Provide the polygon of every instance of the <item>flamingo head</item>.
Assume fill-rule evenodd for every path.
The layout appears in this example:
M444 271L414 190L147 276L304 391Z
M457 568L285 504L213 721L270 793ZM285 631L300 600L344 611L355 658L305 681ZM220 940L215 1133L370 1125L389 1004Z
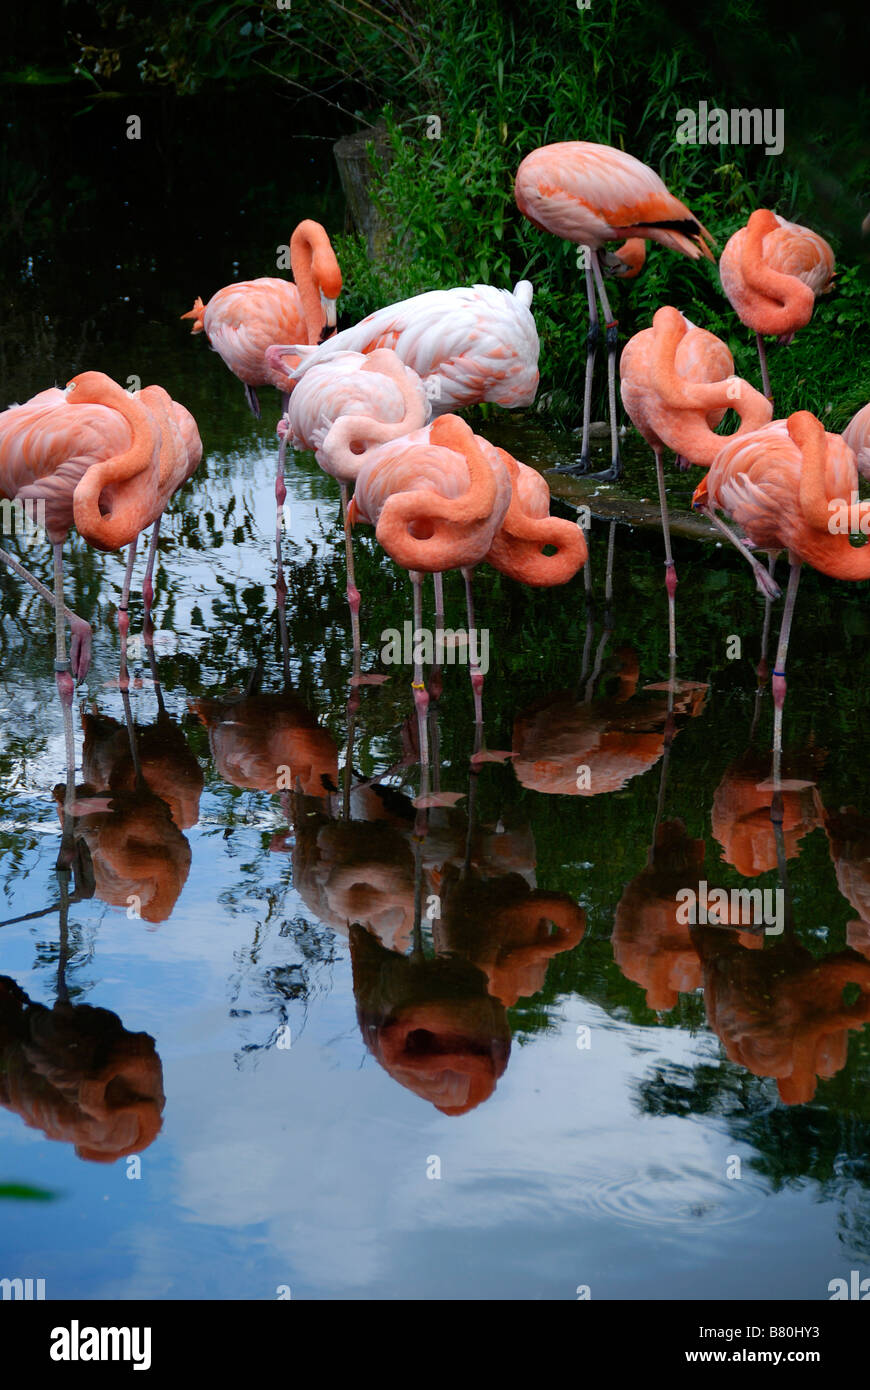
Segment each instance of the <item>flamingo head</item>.
M111 404L130 394L104 373L93 371L88 371L79 374L67 382L65 389L68 400L74 404Z
M646 257L646 243L644 238L629 238L617 251L605 253L602 257L603 267L606 274L624 279L631 279L636 277L643 268Z

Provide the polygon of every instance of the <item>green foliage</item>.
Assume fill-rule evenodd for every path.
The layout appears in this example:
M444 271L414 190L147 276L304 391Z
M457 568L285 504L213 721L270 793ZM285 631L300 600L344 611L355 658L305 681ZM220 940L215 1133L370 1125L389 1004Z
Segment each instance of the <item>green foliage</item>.
M630 4L582 12L536 0L519 12L447 2L439 10L426 85L420 84L415 105L400 116L388 104L382 113L389 135L390 163L378 166L373 194L391 237L376 268L363 262L359 246L343 245L350 287L347 306L352 317L381 303L429 288L485 281L507 286L528 275L536 285L534 310L542 344L541 364L544 404L576 416L585 366L585 296L574 247L540 232L518 215L513 198L513 176L522 157L537 144L580 137L623 146L656 168L716 237L719 249L756 206L771 205L784 215L808 222L855 255L861 188L870 173L866 153L855 163L856 116L841 120L836 132L806 127L793 103L784 105L787 134L796 129L783 158L769 157L762 148L676 145L676 111L705 99L709 107L759 103L717 67L708 48L691 35L655 28L641 7ZM831 299L821 302L812 324L789 350L773 348L771 365L778 406L832 412L841 423L870 396L870 373L859 364L867 360L870 283L866 268L848 264ZM624 336L647 325L659 304L671 303L730 342L740 374L757 378L754 342L724 301L714 268L652 246L645 270L638 281L612 285L612 303ZM734 3L720 7L712 24L719 35L742 23L762 49L771 47L757 6ZM837 148L851 176L834 197L818 198L819 173L825 159L836 165ZM806 68L806 58L789 54L795 82ZM427 138L430 113L440 119L440 138ZM771 103L787 102L781 90L770 89Z

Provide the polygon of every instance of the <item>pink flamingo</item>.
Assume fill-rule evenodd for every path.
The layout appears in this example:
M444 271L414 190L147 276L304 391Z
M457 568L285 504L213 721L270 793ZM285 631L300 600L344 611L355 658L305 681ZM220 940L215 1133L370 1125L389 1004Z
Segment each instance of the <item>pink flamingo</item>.
M784 548L789 553L790 573L772 682L774 705L774 779L778 782L781 756L782 711L786 692L785 666L791 625L802 563L809 563L818 571L836 578L856 581L870 577L870 547L854 548L847 535L828 528L833 514L829 503L837 498L850 502L859 485L855 455L839 435L829 434L810 412L801 411L747 435L731 437L725 444L693 496L693 505L724 510L738 523L754 546L774 555ZM865 526L870 519L870 502L858 503L858 521Z
M566 583L586 561L586 546L581 527L549 515L549 488L540 475L471 431L457 416L442 416L427 428L373 450L362 467L349 511L351 525L358 518L375 525L377 539L391 557L410 571L415 587L415 625L420 628L420 570L439 576L446 569L460 567L465 581L469 636L477 631L472 596L472 569L481 559L513 578L537 587ZM471 673L476 725L481 727L483 675L473 661ZM415 698L418 706L428 707L428 695L419 695L420 670L415 670ZM436 587L436 625L444 622L440 586Z
M315 348L285 340L290 346L275 346L267 355L272 370L277 374L284 368L287 391L317 365L347 351L366 353L390 347L421 378L436 417L479 402L493 402L512 409L533 403L538 385L539 340L530 308L533 292L530 282L520 281L512 293L486 285L431 291L380 309Z
M236 377L244 384L246 401L256 418L261 417L256 388L270 384L285 394L291 389L286 380L286 371L274 371L265 352L272 344L296 340L315 345L336 327L336 301L342 289L341 272L326 231L319 223L309 219L300 223L292 234L290 245L291 267L295 283L272 277L236 282L217 291L206 305L198 296L192 309L180 318L193 320L192 334L205 332L208 341Z
M713 433L730 406L741 416L738 436L770 422L772 406L761 394L733 374L734 362L726 345L714 335L691 324L677 309L667 306L655 312L653 326L634 335L623 350L620 366L622 401L631 420L654 452L664 541L669 618L669 657L676 657L675 612L676 573L672 554L662 452L665 445L674 449L685 468L691 463L708 468L723 446L723 437ZM761 566L744 548L764 592L779 592Z
M69 790L74 780L74 748L72 722L73 677L83 679L90 663L91 633L89 626L65 606L62 546L73 525L87 543L104 552L130 546L118 620L122 643L122 688L126 682L127 603L138 537L146 527L158 521L171 495L191 476L201 458L201 443L193 418L158 386L132 394L100 372L87 372L74 377L64 391L52 389L0 414L0 497L34 508L52 546L54 561L54 594L3 551L0 558L51 603L55 609L56 679L64 715ZM66 652L65 617L70 619L72 638L69 658ZM152 544L147 580L151 595L151 576L157 544Z
M286 428L282 431L281 448L282 457L289 440L297 447L314 452L318 465L339 482L345 533L347 572L347 595L351 613L355 672L357 677L360 657L359 594L355 581L350 524L348 520L349 492L373 447L423 427L430 417L429 403L421 379L390 349L378 349L369 354L345 351L314 367L304 375L290 398Z
M348 511L351 526L359 519L375 526L378 541L394 561L409 571L413 587L415 633L422 629L422 572L437 573L460 567L466 576L466 592L470 595L470 569L485 557L508 510L511 496L510 481L502 468L496 473L469 426L457 416L445 415L426 428L374 448L360 472ZM420 736L421 765L428 764L428 744L425 718L430 699L424 684L419 644L415 639L413 688ZM483 676L473 665L471 673L478 724L482 718L480 703ZM469 641L473 632L473 611L469 608Z
M605 318L605 338L608 357L608 387L612 451L611 468L600 475L602 480L615 481L624 474L618 448L615 373L618 332L604 286L605 272L629 278L639 270L644 258L636 240L654 240L695 260L700 256L713 260L707 242L713 240L687 207L668 190L657 174L625 151L578 140L542 146L525 157L518 169L515 182L516 206L536 227L586 248L584 260L589 314L581 455L577 464L560 467L560 472L587 473L591 470L588 448L593 373L600 332L596 292ZM601 253L605 242L629 237L630 241L613 256Z
M789 343L796 332L810 321L816 298L832 289L834 276L834 256L831 247L821 236L807 228L788 221L768 209L758 209L751 214L746 226L734 233L723 250L719 266L720 278L725 294L741 321L755 332L764 394L772 401L766 354L762 335L776 335L780 343Z

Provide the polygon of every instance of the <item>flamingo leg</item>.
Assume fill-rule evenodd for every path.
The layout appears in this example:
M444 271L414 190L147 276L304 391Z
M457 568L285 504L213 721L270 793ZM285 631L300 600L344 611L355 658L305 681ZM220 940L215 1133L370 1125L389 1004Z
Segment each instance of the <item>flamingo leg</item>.
M152 646L154 633L152 617L152 610L154 598L153 575L155 566L162 515L154 523L150 540L142 589L144 611L143 630L144 639L146 646Z
M765 345L761 334L756 332L756 341L760 364L763 393L773 406L773 397L771 389Z
M72 712L74 688L70 662L66 652L64 585L62 544L53 543L55 631L55 677L62 708L64 732L66 775L62 837L56 866L69 883L69 875L75 852L74 820L72 809L75 797L75 747Z
M661 448L654 450L665 554L665 563L666 573L665 580L668 599L669 657L673 660L676 656L675 597L677 578L672 553L666 492Z
M430 696L433 701L439 700L443 691L443 684L441 664L443 660L444 606L443 583L443 573L435 571L433 575L433 583L435 603L435 663L430 674L429 688Z
M724 534L732 545L746 558L752 569L758 588L762 594L773 599L780 597L780 590L773 578L772 568L768 571L760 564L744 541L716 515L712 508L702 506L698 508L711 522L714 526Z
M779 780L782 749L782 713L786 692L785 668L791 627L800 577L801 563L790 556L790 566L789 579L784 606L776 657L776 664L771 681L774 704L774 725L773 756L774 760L773 779L776 784ZM781 814L781 792L780 794L780 812Z
M605 580L605 623L612 625L611 609L613 594L613 573L616 529L616 521L612 520L609 527Z
M256 419L261 419L261 409L257 393L254 387L244 383L245 399L252 413Z
M422 629L422 587L423 577L420 571L411 571L410 575L413 587L414 649L413 681L412 686L418 722L418 735L421 771L421 778L425 768L425 776L428 786L428 739L427 714L429 703L429 696L424 683L419 634Z
M138 536L129 544L127 562L118 612L118 625L121 643L119 687L123 692L129 688L129 678L127 660L127 649L129 629L129 619L128 606L138 542Z
M771 594L766 594L765 599L765 608L761 639L761 652L757 672L759 684L763 684L767 680L768 672L767 656L769 639L772 604ZM777 552L771 551L768 558L768 574L772 583L775 583L775 569Z
M71 643L70 647L71 673L77 682L84 679L89 668L92 644L92 631L89 624L65 605L64 614L71 627ZM0 562L6 565L29 584L51 607L55 608L55 594L5 550L0 549Z
M361 657L361 648L359 614L360 606L360 594L355 582L355 572L353 556L351 527L348 518L349 493L348 484L340 483L342 516L344 525L347 580L346 593L351 615L351 623L354 654L354 674L359 675Z
M594 249L591 253L592 266L599 299L605 318L605 340L607 352L608 387L608 405L610 421L612 452L612 460L610 468L602 473L593 475L602 481L617 481L625 474L619 451L618 434L618 419L616 393L616 359L618 343L618 322L613 319L604 284L604 280L598 251Z
M283 569L282 546L284 523L284 503L286 499L285 470L285 456L288 445L289 431L282 434L279 446L277 471L275 485L276 507L276 557L277 565L275 589L278 620L282 651L288 652L288 641L285 604L287 593L287 588Z
M276 546L279 569L281 564L284 526L284 506L287 494L285 478L285 460L289 437L289 430L281 436L279 447L275 486L276 508Z
M474 662L469 669L474 700L475 724L478 729L482 727L483 720L482 697L484 678L483 674L480 670L476 660L479 650L475 617L472 586L473 570L469 568L463 568L462 573L465 584L468 630L469 658L471 658L471 650L472 634L474 634Z
M130 749L136 787L140 786L142 777L131 704L128 690L124 689L121 693L125 716L125 721Z
M600 328L594 278L591 263L592 251L586 247L587 261L585 271L589 318L589 326L587 336L587 357L584 384L584 397L581 452L579 460L575 464L557 466L553 472L582 476L590 471L589 442L592 390L597 349L600 339Z

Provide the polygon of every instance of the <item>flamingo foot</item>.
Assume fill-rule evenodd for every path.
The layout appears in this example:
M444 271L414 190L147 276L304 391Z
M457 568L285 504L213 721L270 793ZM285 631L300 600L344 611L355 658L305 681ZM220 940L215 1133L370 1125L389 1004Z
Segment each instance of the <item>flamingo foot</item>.
M767 599L778 599L781 595L781 590L767 569L755 561L753 568L758 589Z
M682 473L684 473L688 471L691 465L689 460L681 454L676 454L674 462L678 470Z
M574 463L555 466L545 471L571 476L582 476L586 475L591 471L592 463L588 454L581 454L580 458Z
M249 385L245 384L244 388L246 401L252 413L256 419L260 419L261 415L261 410L259 401L256 390Z
M610 468L602 472L594 473L590 475L594 480L602 482L616 482L620 480L624 477L625 470L618 449L612 461Z
M81 618L70 618L71 635L70 648L70 662L72 675L77 683L85 679L89 669L91 660L93 635L90 625Z

